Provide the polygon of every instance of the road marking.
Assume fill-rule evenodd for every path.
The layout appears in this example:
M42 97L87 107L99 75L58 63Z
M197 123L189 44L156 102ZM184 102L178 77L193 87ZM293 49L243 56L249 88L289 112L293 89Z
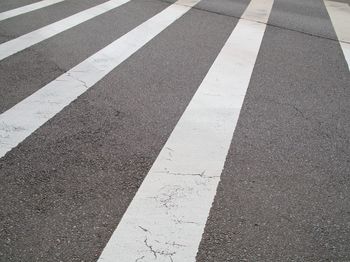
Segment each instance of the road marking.
M105 76L121 63L183 15L194 5L200 0L180 0L170 6L99 51L76 66L19 103L0 115L0 157L4 156L10 150L15 147L33 132L50 119Z
M7 57L12 55L29 47L40 42L71 28L80 24L97 16L107 12L124 4L131 0L111 0L104 3L93 7L51 24L21 36L12 40L6 42L0 45L0 61Z
M332 1L328 1L324 1L324 2L332 22L334 28L336 33L342 49L350 71L350 8L349 4Z
M242 19L254 21L256 22L267 23L272 6L273 1L274 0L270 1L262 0L264 1L251 1L249 6L242 15ZM271 5L271 7L267 6Z
M44 0L42 1L24 6L14 9L0 13L0 21L2 21L16 16L30 12L36 10L55 4L61 2L66 1L64 0Z
M98 262L161 261L194 261L205 225L230 145L235 128L265 30L266 24L245 19L241 19L225 44L170 136L153 165L99 258ZM257 20L263 19L267 22L274 0L252 0L243 16L247 14L252 18L252 14L259 13Z

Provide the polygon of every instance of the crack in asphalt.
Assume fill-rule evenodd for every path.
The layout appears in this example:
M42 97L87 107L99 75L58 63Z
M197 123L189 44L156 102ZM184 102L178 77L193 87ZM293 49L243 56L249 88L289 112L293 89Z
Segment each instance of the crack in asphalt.
M289 107L295 111L301 118L317 125L317 128L315 128L320 135L325 137L330 140L331 139L331 135L324 131L322 127L322 122L316 119L312 118L311 118L305 114L302 110L295 105L290 103L283 102L273 99L269 98L271 99L266 99L267 101L280 105ZM338 131L338 127L336 126L335 125L336 132L339 137L345 140L348 145L350 142L349 138L342 135L341 136L341 132Z

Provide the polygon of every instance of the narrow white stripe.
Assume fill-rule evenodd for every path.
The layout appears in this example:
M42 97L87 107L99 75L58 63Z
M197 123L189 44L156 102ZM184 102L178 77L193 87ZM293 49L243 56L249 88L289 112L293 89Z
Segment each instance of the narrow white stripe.
M100 262L156 261L178 261L185 262L194 261L209 212L213 200L245 95L251 76L265 30L266 24L249 20L241 19L233 31L172 133L146 177L104 250L99 258ZM254 9L259 7L267 20L274 0L252 0L245 13L251 15L259 11Z
M7 57L25 49L44 40L45 40L62 32L80 24L97 16L107 12L124 4L131 0L112 0L88 9L56 22L36 30L14 39L4 43L0 45L0 61Z
M200 0L181 0L186 6L178 4L180 1L175 3L104 48L45 86L10 109L0 115L0 157L4 156L7 152L16 146L38 128L96 83L162 31L188 11L189 9Z
M14 9L0 13L0 21L20 15L26 13L43 8L63 1L65 0L44 0L42 1L28 5Z
M332 1L328 1L324 1L324 2L330 16L331 20L344 54L346 60L348 65L350 71L350 8L349 4Z

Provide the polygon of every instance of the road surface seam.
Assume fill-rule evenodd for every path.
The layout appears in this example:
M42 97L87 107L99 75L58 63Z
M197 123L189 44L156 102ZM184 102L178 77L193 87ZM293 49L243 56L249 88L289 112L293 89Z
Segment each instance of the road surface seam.
M196 10L210 13L228 17L232 18L248 20L253 21L258 23L262 23L268 26L278 28L284 30L295 32L315 37L329 40L342 43L341 42L350 44L350 42L332 38L330 37L314 34L312 33L299 30L285 27L270 23L268 21L266 22L261 22L250 19L248 19L232 15L225 14L218 12L205 9L198 7L193 7L192 9ZM170 1L162 0L156 0L158 1L166 3L171 3Z

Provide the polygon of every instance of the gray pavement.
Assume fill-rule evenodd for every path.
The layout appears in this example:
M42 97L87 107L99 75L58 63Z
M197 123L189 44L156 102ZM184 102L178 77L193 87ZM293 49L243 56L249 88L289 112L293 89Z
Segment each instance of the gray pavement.
M350 261L350 256L350 84L349 68L322 0L275 0L221 178L197 254L197 261ZM204 0L188 12L36 131L0 160L0 261L96 261L117 226L156 158L250 1L246 0ZM169 6L174 1L134 0L126 4L0 61L0 115L94 53ZM58 4L0 22L0 43L4 42L105 1L101 0L68 0ZM0 12L35 2L17 0L0 3Z

